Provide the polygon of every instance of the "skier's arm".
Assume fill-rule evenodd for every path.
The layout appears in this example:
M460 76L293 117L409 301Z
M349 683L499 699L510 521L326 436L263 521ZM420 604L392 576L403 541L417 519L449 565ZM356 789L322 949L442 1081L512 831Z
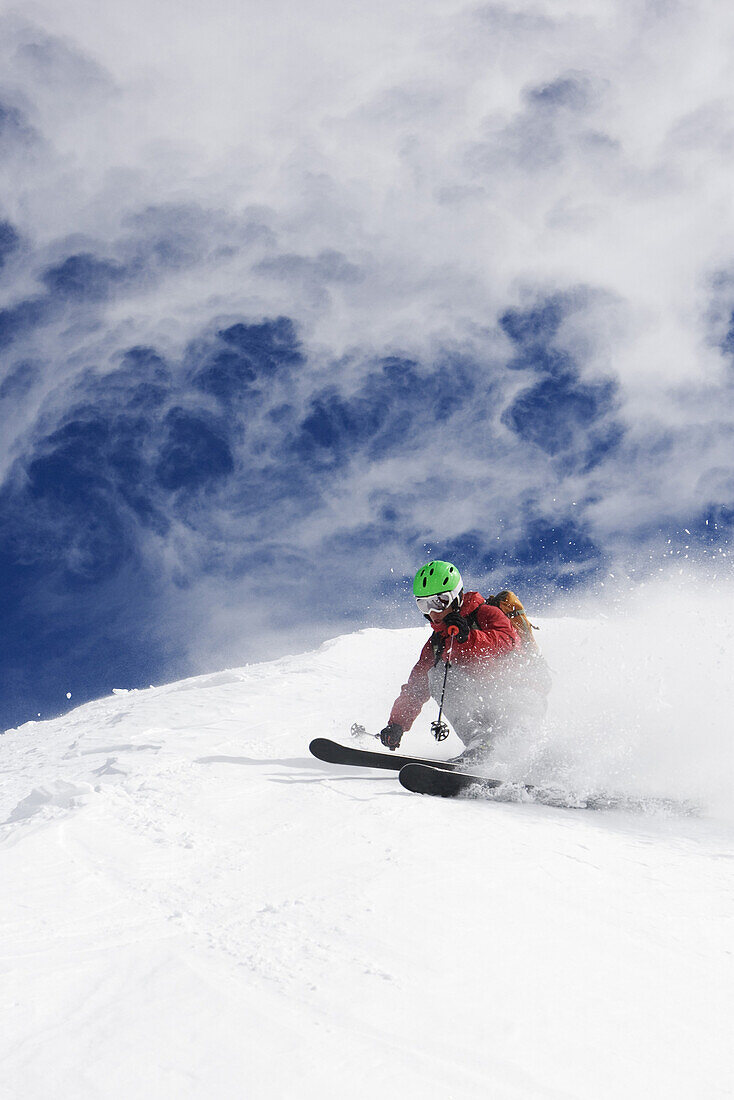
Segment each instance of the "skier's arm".
M430 697L429 677L428 673L433 663L433 651L429 641L427 642L410 674L407 683L402 686L401 691L392 708L389 719L389 723L396 723L400 725L403 731L409 730L425 703Z
M454 653L465 659L474 659L493 658L506 654L520 644L520 636L509 618L498 608L485 604L478 609L476 617L477 628L470 631L466 642L454 645Z

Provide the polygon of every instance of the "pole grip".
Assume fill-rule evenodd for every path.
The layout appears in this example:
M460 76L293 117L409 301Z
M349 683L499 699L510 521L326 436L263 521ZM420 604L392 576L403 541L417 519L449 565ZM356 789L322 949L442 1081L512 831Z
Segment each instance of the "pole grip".
M459 628L454 625L450 625L447 629L447 633L449 637L456 637L459 633Z

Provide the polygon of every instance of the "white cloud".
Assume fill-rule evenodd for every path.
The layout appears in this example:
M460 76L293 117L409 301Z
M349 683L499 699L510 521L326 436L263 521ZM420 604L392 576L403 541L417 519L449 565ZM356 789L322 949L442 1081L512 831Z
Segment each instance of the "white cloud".
M344 459L328 495L309 515L293 516L286 540L261 530L258 537L317 555L327 541L371 522L382 503L397 498L402 536L433 540L503 521L503 537L522 532L530 497L537 512L581 523L611 554L627 552L638 528L655 528L712 500L732 504L733 368L720 351L734 305L732 180L734 75L730 63L734 13L722 5L642 4L613 0L495 4L282 0L266 7L227 0L183 5L173 0L132 0L124 5L76 0L61 5L38 1L21 16L6 5L0 54L4 71L0 100L22 112L34 137L10 147L2 167L6 216L24 237L23 249L2 275L0 299L6 307L43 292L40 275L72 253L89 252L135 272L107 301L56 304L46 323L17 337L5 369L34 363L34 382L15 402L3 439L3 470L66 412L70 382L91 368L104 372L133 344L154 344L183 388L191 364L182 358L190 341L225 324L287 315L300 327L309 363L252 409L234 452L240 466L262 472L279 449L326 384L348 397L358 394L378 358L393 354L416 358L421 376L436 375L453 354L473 361L482 430L462 412L445 422L407 424L403 453ZM509 430L500 413L534 378L505 368L517 351L497 323L508 307L528 308L555 294L572 298L554 345L574 358L581 384L618 383L612 408L599 416L619 420L628 433L620 448L591 471L565 467ZM257 538L257 519L221 500L195 533L177 525L184 560L195 573L199 541L229 547L241 530ZM279 403L292 405L280 440L269 417ZM388 551L405 571L412 566L397 531ZM379 553L366 548L364 569L380 571ZM437 467L451 488L431 493Z

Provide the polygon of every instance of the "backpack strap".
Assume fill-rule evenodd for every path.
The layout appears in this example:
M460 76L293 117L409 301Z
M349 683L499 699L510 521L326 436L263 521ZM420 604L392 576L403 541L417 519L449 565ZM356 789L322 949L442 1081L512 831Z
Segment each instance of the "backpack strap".
M482 604L465 617L469 625L470 629L479 629L478 618L478 609L488 603L485 599Z
M503 590L495 596L491 596L465 617L471 631L480 629L478 622L478 612L482 606L487 605L499 608L508 619L513 622L523 641L539 653L537 644L533 636L532 631L540 629L528 620L524 607L518 597L510 590ZM434 657L434 668L439 664L444 652L446 641L446 634L434 631L430 641Z
M434 660L433 668L435 668L440 662L445 646L446 636L438 631L434 631L430 640L431 647L433 652Z
M442 658L445 647L446 639L446 635L435 631L431 640L431 645L434 656L434 667L436 667ZM482 601L484 602L468 615L464 617L468 624L470 630L476 630L480 629L477 615L479 608L490 601Z

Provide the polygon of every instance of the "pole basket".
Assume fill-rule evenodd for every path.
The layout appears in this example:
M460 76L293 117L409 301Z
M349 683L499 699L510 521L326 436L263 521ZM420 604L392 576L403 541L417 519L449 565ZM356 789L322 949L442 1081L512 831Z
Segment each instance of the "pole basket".
M450 734L450 730L447 724L442 721L437 720L431 723L431 730L436 741L440 742L446 740Z

